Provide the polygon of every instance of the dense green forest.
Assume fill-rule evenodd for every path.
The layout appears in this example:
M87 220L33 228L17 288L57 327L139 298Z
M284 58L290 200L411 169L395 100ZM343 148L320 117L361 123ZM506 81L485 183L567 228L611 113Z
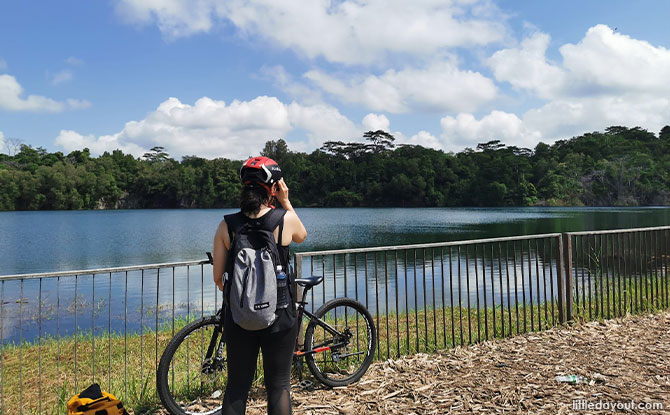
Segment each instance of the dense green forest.
M497 140L479 144L477 148L451 153L410 145L396 145L393 136L382 131L370 131L364 134L364 142L331 141L309 154L291 151L284 140L268 141L260 153L276 160L282 166L294 206L334 207L339 206L407 206L531 206L535 205L606 206L670 205L670 126L664 127L658 135L638 127L632 128L613 126L602 132L589 133L549 145L540 143L533 149L508 146ZM239 189L238 171L243 161L220 158L209 160L189 155L176 162L158 146L140 158L117 151L92 158L88 148L67 154L21 145L14 154L0 154L0 210L151 208L208 208L237 206ZM252 154L262 149L248 149Z

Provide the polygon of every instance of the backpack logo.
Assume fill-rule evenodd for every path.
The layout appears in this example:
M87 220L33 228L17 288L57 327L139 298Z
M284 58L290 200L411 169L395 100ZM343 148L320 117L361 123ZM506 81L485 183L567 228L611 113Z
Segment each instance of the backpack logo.
M259 303L254 305L254 310L258 311L261 310L268 308L269 308L270 305L269 302L264 302L266 303Z

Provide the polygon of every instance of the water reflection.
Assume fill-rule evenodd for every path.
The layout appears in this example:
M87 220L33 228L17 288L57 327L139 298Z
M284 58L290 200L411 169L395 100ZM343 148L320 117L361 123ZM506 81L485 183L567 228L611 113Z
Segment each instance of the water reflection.
M434 249L404 250L307 258L302 265L303 274L324 275L326 280L309 295L310 307L316 309L329 298L346 296L357 298L375 314L406 313L412 310L434 310L446 307L481 308L497 307L509 314L516 303L553 306L558 293L556 243L550 239ZM221 305L221 298L211 279L211 266L117 273L20 281L1 282L0 335L2 341L32 340L39 337L72 335L76 326L82 331L107 332L133 332L149 330L172 322L172 317L211 314ZM3 273L49 271L160 262L202 258L205 250L210 250L213 230L223 214L233 210L159 211L54 212L0 212L0 256ZM670 218L669 208L619 209L525 209L300 209L300 214L310 232L307 244L295 247L302 251L315 249L397 245L559 231L664 225ZM603 246L612 249L610 245L577 241L575 247L575 270L580 276L591 266L583 263ZM596 279L582 277L574 294L582 300ZM643 272L642 261L634 262L635 255L643 258L646 253L628 253L636 273ZM44 230L38 236L24 231L34 227Z

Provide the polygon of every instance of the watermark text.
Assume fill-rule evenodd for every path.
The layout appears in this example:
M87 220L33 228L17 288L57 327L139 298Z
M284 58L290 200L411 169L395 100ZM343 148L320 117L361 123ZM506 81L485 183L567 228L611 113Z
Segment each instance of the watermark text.
M615 400L611 401L603 400L573 399L572 402L572 410L579 411L604 410L628 412L643 411L661 411L665 409L664 403L660 402L628 400Z

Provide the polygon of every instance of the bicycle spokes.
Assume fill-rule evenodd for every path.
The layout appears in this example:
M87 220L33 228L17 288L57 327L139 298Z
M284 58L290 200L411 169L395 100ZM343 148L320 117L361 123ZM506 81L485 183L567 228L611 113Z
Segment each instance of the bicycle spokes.
M331 386L339 386L348 384L358 379L365 372L372 358L372 350L374 343L374 329L372 319L362 305L350 299L337 299L325 305L317 313L318 320L312 320L306 332L306 345L309 349L304 351L308 365L313 374L322 382Z
M225 389L226 373L225 345L220 327L214 318L206 318L190 324L177 334L167 347L158 369L159 387L159 394L164 405L174 414L214 414L221 409L222 394Z

